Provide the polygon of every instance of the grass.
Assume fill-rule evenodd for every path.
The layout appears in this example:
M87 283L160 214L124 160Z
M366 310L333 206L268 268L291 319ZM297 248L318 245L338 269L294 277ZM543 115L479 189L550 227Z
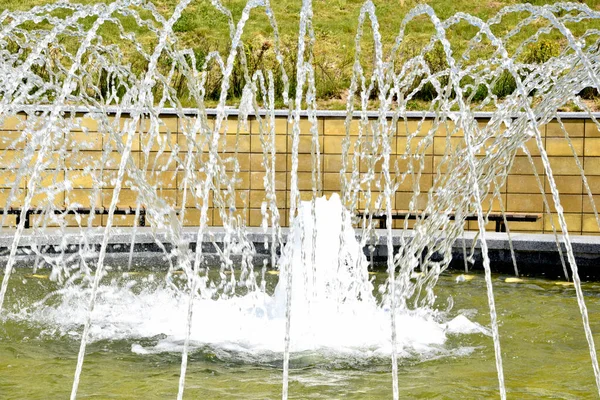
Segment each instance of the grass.
M314 52L318 103L321 108L338 109L345 107L344 95L351 79L355 50L355 36L363 0L313 0L313 25L316 37ZM211 51L227 52L230 43L227 19L212 6L208 0L193 0L174 27L181 48L193 48L198 62L202 62L205 56ZM272 51L273 31L262 9L254 9L243 35L251 68L276 69ZM288 64L288 73L292 68L297 39L301 0L271 0ZM389 51L399 31L404 16L417 5L424 2L410 0L374 0L385 50ZM425 2L434 9L437 16L443 20L459 12L466 12L484 20L491 19L502 7L516 3L510 0L486 1L480 2L469 0L431 0ZM433 24L427 17L417 17L407 25L407 35L401 48L401 57L408 58L417 54L429 41L435 31ZM464 22L451 28L447 33L455 54L460 54L467 48L469 41L477 32L476 28ZM139 28L133 18L123 17L121 21L126 30L134 32L139 42L147 49L152 48L156 40L155 35L146 29ZM0 0L3 7L9 10L28 10L34 6L55 2L48 0ZM365 34L362 41L363 53L362 64L368 68L372 63L373 51L373 36L370 28L365 27ZM511 41L505 44L510 52L514 52L521 41L535 32L541 25L536 21L525 29ZM511 14L493 29L495 34L504 34L528 14ZM161 14L166 18L171 15L178 1L174 0L151 0ZM222 0L223 4L230 9L237 23L247 0ZM108 23L100 32L107 42L120 43L119 32L115 25ZM575 35L580 35L591 27L599 28L598 24L585 21L568 26ZM547 43L554 43L558 50L567 44L562 35L554 31L544 37ZM135 51L124 46L122 50L134 68L144 68L144 62L135 56ZM483 43L475 48L475 53L484 56L490 52L490 46ZM428 98L426 92L423 98L409 103L411 107L424 108ZM585 3L594 10L600 10L600 0L592 0ZM539 57L539 52L555 51L555 49L531 49L527 54ZM532 4L541 5L553 2L530 0ZM77 0L85 4L95 4L96 0ZM238 93L231 93L234 103ZM499 93L504 94L504 88L498 88ZM428 60L434 66L436 59ZM36 27L45 27L43 22ZM92 20L86 23L91 26Z

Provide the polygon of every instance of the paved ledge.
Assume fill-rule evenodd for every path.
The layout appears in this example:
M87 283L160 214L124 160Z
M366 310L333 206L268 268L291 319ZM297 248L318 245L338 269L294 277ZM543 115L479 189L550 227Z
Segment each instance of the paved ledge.
M557 252L556 237L552 234L511 233L511 238L514 250L519 251ZM576 253L597 253L600 257L600 236L570 236L572 247ZM510 250L507 233L486 232L486 241L490 250ZM466 232L464 236L467 241L472 241L476 232ZM561 246L564 251L566 249L563 241ZM462 243L455 243L455 246L462 246ZM480 248L479 240L475 247ZM562 235L559 235L559 240L562 241Z
M38 232L34 229L25 231L19 242L19 247L28 247L34 244L59 246L63 244L78 244L86 242L92 244L101 244L106 230L101 227L82 230L75 228L68 228L63 231L56 229L49 228L43 233ZM511 233L514 251L557 252L556 237L550 234ZM597 253L600 257L600 236L570 236L573 248L576 253ZM158 242L169 243L169 234L165 231L155 231L150 227L140 227L135 230L135 243L149 244ZM507 233L486 232L486 241L490 250L510 250ZM109 244L125 244L131 242L133 228L112 228L109 240ZM256 244L270 241L271 235L270 231L265 233L261 228L250 227L246 229L248 239ZM218 227L208 227L203 235L203 242L211 242L222 243L225 235L225 229ZM4 229L0 234L0 248L11 246L14 239L14 230ZM413 235L412 230L392 230L393 244L398 247L402 236L408 241ZM453 246L462 248L463 237L469 249L477 232L467 231ZM183 229L182 238L187 241L196 242L198 228L189 227ZM386 246L386 230L376 229L378 237L377 242L372 244L379 246ZM282 236L284 244L287 239L288 228L282 228ZM475 245L476 250L481 247L479 239ZM361 235L357 233L356 238L360 239ZM564 242L561 247L565 249ZM562 235L558 239L562 241Z
M60 257L64 254L77 255L81 244L88 243L95 251L99 250L105 232L104 228L85 229L69 228L64 231L49 229L42 234L33 230L26 230L20 240L18 250L18 266L32 265L33 253L30 247L34 246L42 253L52 258ZM557 248L555 235L546 234L512 233L511 237L520 274L544 276L554 279L564 278L563 265ZM161 268L167 265L166 255L163 249L169 251L172 247L168 232L153 232L151 227L136 229L134 249L136 266ZM571 241L581 278L589 280L600 280L600 236L572 236ZM486 237L493 272L513 274L513 265L507 233L487 232ZM133 230L129 228L113 228L109 241L107 263L121 265L129 257ZM262 265L264 259L269 261L271 255L263 243L270 242L271 236L269 232L265 234L261 228L247 228L247 238L254 244L256 251L253 261L257 265ZM386 230L377 230L378 237L375 242L371 242L373 254L367 246L363 251L371 259L375 268L385 268L388 252L386 241ZM206 263L209 264L217 258L215 246L222 245L225 233L224 229L211 227L203 236L203 251ZM0 235L0 264L6 263L14 238L14 231L5 230ZM463 237L459 237L453 246L453 259L450 268L464 269L463 248ZM479 239L473 246L473 263L469 265L469 269L482 270L482 258ZM190 248L195 249L198 228L185 228L181 234L184 241L191 243ZM393 242L396 251L402 236L408 241L412 238L413 231L392 230ZM464 239L467 254L470 254L476 232L465 232ZM92 260L97 256L93 251L84 256ZM288 229L284 228L282 237L285 244ZM570 272L565 252L563 253L564 262ZM565 249L563 242L560 246Z

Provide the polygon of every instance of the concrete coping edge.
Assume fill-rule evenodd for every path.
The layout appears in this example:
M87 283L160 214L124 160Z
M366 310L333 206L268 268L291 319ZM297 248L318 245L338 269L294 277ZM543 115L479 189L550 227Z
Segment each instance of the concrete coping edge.
M34 244L40 246L46 245L57 246L82 244L86 242L90 244L101 244L105 232L103 228L99 227L83 230L76 228L68 228L63 232L58 229L49 229L43 233L29 232L25 231L19 242L19 247L27 247ZM556 237L552 234L512 233L511 240L515 251L555 252L557 248ZM600 236L571 236L571 242L575 253L600 254ZM168 232L153 232L152 228L137 228L135 242L141 244L151 244L159 241L163 243L170 242ZM487 245L490 250L510 250L507 233L486 232ZM130 244L132 235L131 228L113 228L109 242L111 244ZM203 243L222 243L225 232L224 228L212 227L203 233ZM271 238L270 232L264 233L261 228L247 228L247 238L254 243L260 243L269 242ZM455 249L462 247L463 237L467 248L471 248L477 232L465 232L463 236L459 236L454 244ZM396 247L401 243L401 235L406 240L411 240L414 231L393 230L393 242ZM15 235L9 231L5 231L0 234L0 247L6 248L11 246ZM182 235L184 240L194 243L198 232L197 228L185 228ZM367 243L379 246L385 246L386 242L385 230L377 230L378 241ZM285 244L287 238L288 228L282 228L282 236ZM479 238L475 244L475 248L480 248ZM357 232L357 239L362 236ZM560 235L558 241L563 241ZM563 242L561 247L565 249Z

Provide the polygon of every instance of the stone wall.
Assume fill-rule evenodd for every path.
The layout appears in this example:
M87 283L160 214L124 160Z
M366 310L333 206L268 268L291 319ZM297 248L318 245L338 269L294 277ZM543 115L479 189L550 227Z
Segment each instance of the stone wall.
M102 125L93 119L81 117L81 126L65 135L50 148L44 172L32 201L32 207L44 207L50 200L58 209L77 203L84 207L108 207L113 194L114 182L121 157L113 138L103 133ZM160 134L147 157L142 150L147 145L148 135L143 125L137 129L133 144L131 162L143 171L148 183L157 187L158 196L178 209L183 208L183 170L189 142L183 132L186 124L193 122L193 116L182 119L172 114L164 114ZM598 234L599 230L572 151L558 122L554 121L540 128L558 186L570 232L574 234ZM260 225L262 218L260 208L265 196L263 185L264 168L261 142L256 120L250 120L247 128L242 127L236 139L237 119L228 121L228 133L221 150L232 156L237 139L237 157L240 168L236 190L236 211L251 227ZM545 214L538 222L510 223L510 231L552 232L550 219L531 166L525 154L519 150L506 184L502 188L502 199L508 212ZM600 133L593 122L582 114L572 113L561 117L584 170L597 204L600 197ZM346 129L341 114L325 113L318 118L321 159L321 177L323 192L329 194L340 190L341 151ZM35 140L19 141L25 116L8 118L0 128L0 205L4 205L14 185L19 165L26 159L27 146L39 147ZM276 181L277 199L284 227L288 218L291 159L291 127L284 115L276 119ZM417 200L417 206L422 208L447 145L446 132L442 130L435 135L431 145L421 149L424 165L420 181L422 193ZM310 198L312 183L311 138L308 121L303 119L299 150L299 186L303 200ZM398 124L396 135L392 142L394 158L406 150L407 132L415 133L421 119L411 118ZM126 183L120 192L118 207L136 207L139 193L131 187L131 177L125 176ZM537 146L532 140L528 144L553 214L552 200ZM406 180L395 195L394 208L406 210L413 193L412 182ZM186 203L186 226L197 225L199 218L199 205L189 197ZM26 196L29 176L20 178L15 200L9 206L20 207ZM88 225L87 215L77 219L72 214L63 217L67 225ZM133 215L116 216L117 226L132 226ZM210 203L209 224L218 226L221 218ZM90 216L92 225L106 224L106 215ZM358 137L358 119L350 127L351 143ZM432 123L427 119L422 125L418 136L424 136ZM16 216L8 215L4 226L15 226ZM462 142L461 133L456 132L450 143ZM360 173L368 170L364 157L359 164ZM477 229L477 222L467 222L467 229ZM45 219L49 226L61 222ZM362 197L357 207L362 208L366 205ZM418 142L414 140L411 149L417 150ZM492 207L499 211L499 203L494 201ZM483 113L479 124L487 124ZM73 187L64 187L64 182L71 182ZM398 157L400 170L403 161ZM194 168L201 167L199 160ZM495 229L492 222L488 229Z

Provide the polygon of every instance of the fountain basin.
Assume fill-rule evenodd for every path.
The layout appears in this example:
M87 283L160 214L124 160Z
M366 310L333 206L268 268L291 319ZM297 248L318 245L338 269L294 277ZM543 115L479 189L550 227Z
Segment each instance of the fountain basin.
M508 396L522 399L558 396L566 398L587 398L595 391L594 378L589 363L589 356L582 330L573 287L563 282L527 278L517 283L508 283L505 275L493 275L501 324L500 329L503 351L508 355L504 362ZM4 398L42 399L68 396L77 355L81 329L74 327L64 332L55 326L9 317L0 327L0 391ZM180 350L175 342L172 351L144 352L166 338L163 334L150 337L135 337L97 340L89 345L79 395L101 398L158 398L173 397L177 389L174 380L180 369ZM414 352L399 361L399 382L401 395L412 398L429 398L434 394L444 393L447 398L489 398L497 396L497 384L492 339L484 333L448 335L444 345L434 346L435 351ZM212 345L196 344L190 354L186 393L190 398L249 399L276 398L280 396L282 355L276 352L250 352ZM352 352L326 351L293 353L291 359L290 398L315 398L390 399L389 357L372 355L362 348ZM450 295L455 305L445 319L465 314L471 321L484 325L489 323L483 276L476 273L464 280L457 274L443 274L437 287L438 305L443 309ZM18 290L9 292L6 310L14 313L23 304L29 305L57 286L44 277L48 273L42 270L33 275L30 269L22 268L15 271L12 285ZM600 284L586 282L583 287L587 297L590 316L600 312ZM143 282L152 272L139 270L124 278L123 273L111 272L105 281L117 280L123 284L136 280L140 286L153 284ZM278 277L269 274L267 291L272 291ZM599 331L600 321L592 319L592 330ZM376 283L385 279L385 274L374 274ZM220 321L213 321L196 329L207 329ZM399 330L411 329L400 325Z

